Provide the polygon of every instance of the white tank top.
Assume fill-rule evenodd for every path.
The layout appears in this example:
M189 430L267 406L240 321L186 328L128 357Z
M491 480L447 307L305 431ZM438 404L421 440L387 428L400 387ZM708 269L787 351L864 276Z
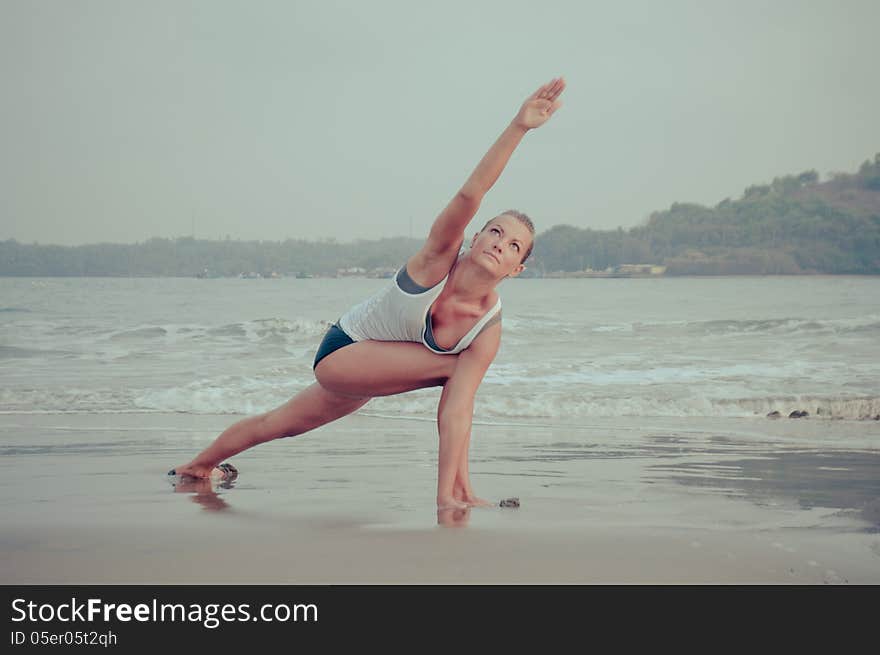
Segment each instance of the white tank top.
M411 280L404 265L387 286L371 297L348 310L337 322L347 335L355 341L369 340L422 342L429 350L438 354L456 354L467 348L489 321L500 312L501 306L500 296L496 303L453 348L447 350L439 349L427 333L428 311L442 291L448 279L448 275L433 287L428 288L417 285Z

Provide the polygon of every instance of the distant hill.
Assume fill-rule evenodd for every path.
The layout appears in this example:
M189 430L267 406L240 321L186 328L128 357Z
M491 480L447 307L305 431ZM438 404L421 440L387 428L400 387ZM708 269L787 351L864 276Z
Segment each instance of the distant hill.
M872 161L866 161L855 174L835 174L829 181L821 182L815 170L773 179L772 183L749 186L738 200L724 199L713 208L691 203L675 203L667 210L653 213L644 225L627 230L605 231L585 230L569 226L557 226L539 236L535 249L535 264L544 273L555 271L599 270L624 264L645 263L667 266L666 274L784 274L817 273L880 274L880 156L879 152Z
M725 199L712 208L692 203L675 203L667 210L653 213L645 224L626 230L594 230L558 225L540 234L526 274L538 277L556 272L599 271L627 264L652 264L666 267L666 275L783 274L880 274L880 152L851 174L840 173L821 183L815 170L776 178L771 183L749 186L738 200ZM400 238L340 243L333 241L209 241L188 237L173 239L154 238L139 244L100 244L72 247L26 244L11 240L0 242L0 276L235 276L240 274L335 275L337 269L359 267L367 270L398 266L421 245L421 240Z
M312 242L301 240L269 241L206 240L183 237L175 239L155 238L136 244L99 244L70 247L21 244L14 240L0 242L0 276L62 276L199 277L270 276L274 273L286 276L335 276L338 269L355 267L369 270L398 265L419 248L422 242L413 239L399 238L341 243L331 240Z

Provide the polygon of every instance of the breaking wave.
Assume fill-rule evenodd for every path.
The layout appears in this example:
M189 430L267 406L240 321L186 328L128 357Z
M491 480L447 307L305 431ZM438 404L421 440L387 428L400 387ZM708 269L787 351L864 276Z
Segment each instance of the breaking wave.
M692 392L684 395L663 397L656 394L641 396L599 396L559 389L512 391L510 387L488 383L480 388L474 416L485 418L530 418L565 419L592 417L764 417L774 412L785 418L795 411L806 411L809 419L877 420L880 415L880 396L849 397L841 396L795 395L742 398L713 398ZM0 391L0 413L112 413L129 412L250 415L267 411L283 403L308 383L303 381L282 383L277 379L240 376L227 376L222 378L200 380L172 388L139 390L111 389L74 390L26 389ZM439 389L426 389L398 396L374 398L367 407L372 411L414 418L432 418L436 416Z

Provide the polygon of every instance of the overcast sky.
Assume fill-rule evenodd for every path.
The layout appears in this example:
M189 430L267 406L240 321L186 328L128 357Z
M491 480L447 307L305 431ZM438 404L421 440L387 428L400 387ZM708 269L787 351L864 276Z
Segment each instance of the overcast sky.
M244 1L0 0L0 239L62 244L142 241L153 236L258 239L420 237L531 92L554 75L566 77L564 105L545 127L528 134L478 214L475 224L511 207L532 215L540 232L559 223L602 229L634 226L677 200L710 204L741 195L745 186L803 170L852 171L880 149L880 86L877 67L880 1L860 1L531 1Z

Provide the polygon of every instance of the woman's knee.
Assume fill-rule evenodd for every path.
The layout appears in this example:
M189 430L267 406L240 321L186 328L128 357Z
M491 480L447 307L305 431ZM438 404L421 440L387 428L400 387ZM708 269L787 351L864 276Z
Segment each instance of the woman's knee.
M347 395L344 392L347 387L346 383L352 376L346 372L345 366L340 366L336 359L324 358L314 369L315 380L322 389L329 393L339 395Z

